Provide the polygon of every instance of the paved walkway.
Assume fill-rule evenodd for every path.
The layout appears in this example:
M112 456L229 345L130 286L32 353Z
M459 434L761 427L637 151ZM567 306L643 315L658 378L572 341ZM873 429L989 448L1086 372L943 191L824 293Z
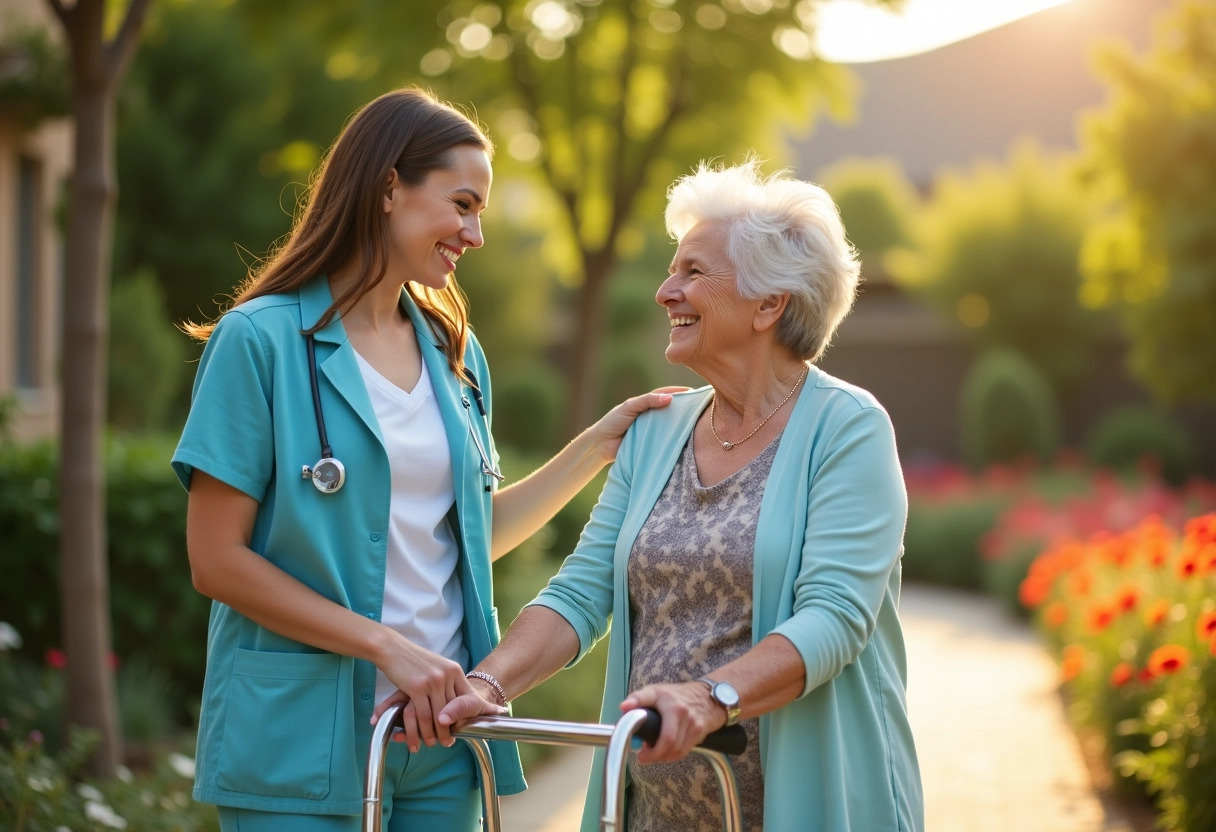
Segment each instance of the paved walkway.
M1030 630L983 597L920 586L906 586L901 611L907 642L910 673L909 706L924 782L927 832L1134 832L1125 820L1109 815L1092 790L1075 738L1066 722L1057 689L1058 671ZM566 832L577 829L591 752L565 748L547 764L529 773L531 788L522 795L502 799L504 831Z

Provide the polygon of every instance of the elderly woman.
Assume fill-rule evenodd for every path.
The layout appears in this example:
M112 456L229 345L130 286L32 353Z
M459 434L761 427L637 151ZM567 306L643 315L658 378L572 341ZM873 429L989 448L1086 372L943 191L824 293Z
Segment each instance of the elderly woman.
M779 175L764 179L754 161L723 170L703 166L671 187L665 221L679 247L656 297L672 327L665 357L703 376L711 386L678 395L666 410L643 413L628 432L580 543L554 579L515 621L500 646L478 665L474 687L483 698L459 697L440 712L441 723L489 712L583 655L612 627L602 719L611 722L630 707L653 706L664 716L661 737L630 761L627 809L629 831L721 829L721 812L713 773L689 750L710 732L739 720L752 742L736 764L746 828L827 832L922 830L923 808L918 766L906 711L906 658L897 611L906 498L890 419L874 397L813 367L852 305L860 269L831 198L819 187ZM601 759L592 781L583 828L594 828Z

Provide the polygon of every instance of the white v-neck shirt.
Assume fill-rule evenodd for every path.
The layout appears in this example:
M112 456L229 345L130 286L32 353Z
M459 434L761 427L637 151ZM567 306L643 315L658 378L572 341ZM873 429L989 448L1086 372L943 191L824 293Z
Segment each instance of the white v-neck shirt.
M425 363L413 391L406 392L382 376L363 357L355 354L377 419L388 456L391 475L390 515L387 542L386 571L381 621L414 643L466 666L467 658L462 632L463 608L457 545L446 517L456 501L450 451L439 407ZM378 669L375 699L378 703L395 691L397 687Z

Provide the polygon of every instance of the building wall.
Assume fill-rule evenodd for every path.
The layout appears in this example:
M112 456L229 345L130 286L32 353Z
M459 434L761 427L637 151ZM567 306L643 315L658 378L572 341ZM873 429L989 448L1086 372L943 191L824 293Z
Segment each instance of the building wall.
M47 121L29 129L0 111L0 398L15 397L18 410L12 427L15 437L23 441L55 434L59 413L58 357L62 259L62 235L55 221L71 166L71 127L67 120ZM0 8L0 34L14 26L43 25L57 35L59 23L51 19L45 3L31 0L5 0Z

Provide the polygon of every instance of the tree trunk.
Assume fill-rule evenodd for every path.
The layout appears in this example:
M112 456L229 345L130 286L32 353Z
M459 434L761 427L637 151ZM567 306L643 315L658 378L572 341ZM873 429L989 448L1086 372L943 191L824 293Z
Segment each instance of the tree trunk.
M114 93L108 83L81 83L78 73L74 94L75 143L63 291L62 398L60 437L60 596L62 628L67 659L65 721L100 732L100 744L89 764L94 775L112 778L122 758L122 740L118 725L113 672L107 660L111 650L103 449L110 247L117 188L114 166Z
M605 287L616 261L610 241L606 248L584 255L584 282L577 296L576 316L572 352L566 365L567 388L572 394L566 412L565 435L572 438L592 423L599 417L602 404L600 397L601 383L600 361L604 338L606 310L604 300Z

